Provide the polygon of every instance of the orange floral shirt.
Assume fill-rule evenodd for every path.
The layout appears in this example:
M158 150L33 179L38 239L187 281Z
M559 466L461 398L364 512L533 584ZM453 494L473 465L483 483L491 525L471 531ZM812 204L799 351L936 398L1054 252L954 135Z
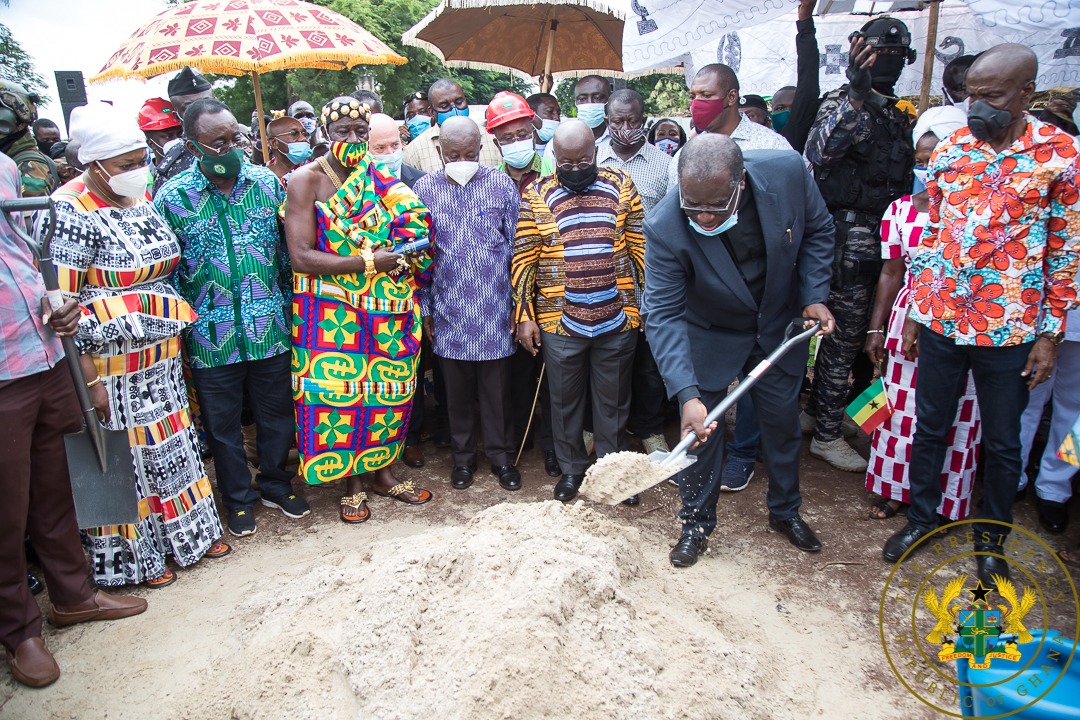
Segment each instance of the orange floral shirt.
M959 345L1008 346L1034 341L1039 333L1063 331L1066 312L1078 302L1076 276L1080 260L1080 154L1075 138L1028 115L1024 134L999 154L990 145L975 138L965 126L939 145L930 161L929 220L921 240L925 250L912 259L910 278L910 317Z

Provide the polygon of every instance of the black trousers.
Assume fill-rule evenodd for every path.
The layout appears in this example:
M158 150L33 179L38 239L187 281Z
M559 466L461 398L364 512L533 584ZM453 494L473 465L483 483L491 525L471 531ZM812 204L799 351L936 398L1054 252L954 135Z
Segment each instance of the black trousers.
M513 464L515 453L510 394L511 357L487 361L465 361L439 357L437 361L441 367L446 391L446 401L449 419L454 467L473 466L476 459L475 416L474 407L478 406L485 453L492 465L498 467Z
M533 411L533 403L537 388L537 381L543 362L543 355L539 352L535 357L519 345L517 352L512 356L511 395L515 443L515 448L521 446ZM541 449L546 452L555 450L551 425L551 409L549 383L546 370L545 376L541 383L538 402L541 412L539 421L534 420L530 432L532 437L539 437Z
M627 427L628 432L639 438L643 438L663 433L664 409L666 393L663 381L644 333L638 332L632 375L631 402Z

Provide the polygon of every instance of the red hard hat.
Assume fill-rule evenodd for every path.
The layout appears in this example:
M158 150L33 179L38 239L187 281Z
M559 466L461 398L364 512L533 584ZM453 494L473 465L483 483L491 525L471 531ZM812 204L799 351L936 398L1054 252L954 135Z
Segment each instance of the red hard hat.
M154 131L177 127L181 125L175 109L169 101L161 98L153 98L146 101L141 108L138 115L138 127L144 131Z
M486 111L486 126L489 132L497 127L513 120L524 119L532 120L535 114L523 97L508 91L502 91L495 95L489 104Z

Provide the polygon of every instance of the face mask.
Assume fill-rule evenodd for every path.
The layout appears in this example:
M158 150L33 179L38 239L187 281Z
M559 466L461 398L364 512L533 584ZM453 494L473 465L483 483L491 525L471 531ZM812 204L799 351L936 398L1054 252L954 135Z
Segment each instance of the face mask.
M882 94L889 95L894 94L894 87L900 76L906 64L905 56L891 54L887 55L879 53L871 69L872 85L873 89Z
M656 147L669 155L673 156L679 148L679 143L677 140L670 138L663 138L656 141L655 145Z
M583 103L576 105L578 119L586 123L590 128L594 129L603 124L606 118L606 106L602 103Z
M357 166L361 161L367 151L367 143L351 143L340 141L331 141L329 152L344 166L349 168Z
M308 142L303 141L287 143L287 150L285 154L291 163L298 165L307 161L311 156L313 151Z
M469 116L469 107L461 108L454 108L447 112L437 112L437 121L440 125L450 118L458 116L467 117Z
M379 155L374 153L372 156L375 160L383 163L390 172L395 176L399 176L403 162L403 149L399 149L393 153Z
M691 101L690 106L691 117L695 128L699 133L708 131L706 130L715 120L728 106L724 98L708 99L695 98Z
M556 129L559 125L561 121L549 119L541 119L541 127L535 130L538 139L543 143L550 142Z
M144 198L146 194L150 169L148 165L115 175L110 175L101 164L97 163L100 170L108 179L108 184L111 190L118 196L132 198Z
M914 175L913 189L912 194L917 194L926 189L927 184L929 177L929 168L916 166L913 171Z
M457 161L446 163L444 167L446 175L460 185L463 186L467 185L476 174L479 168L479 163L472 161Z
M243 163L244 155L242 149L234 147L221 156L211 156L204 154L200 147L199 152L200 157L199 164L200 169L209 177L213 177L230 179L238 177Z
M595 163L589 167L584 169L567 170L557 169L557 178L563 187L574 192L583 192L589 188L595 181L598 175L598 168Z
M976 138L985 142L1002 137L1013 120L1013 116L1009 111L996 108L983 100L978 100L971 104L968 117L968 127Z
M431 117L424 115L416 115L405 123L412 139L416 138L425 131L431 127Z
M705 229L692 219L687 218L690 225L695 231L706 236L713 237L728 231L736 225L738 220L737 210L724 222L715 228L710 230Z
M517 169L524 168L531 163L535 154L534 143L530 140L521 140L501 147L500 149L506 164Z
M298 119L305 131L310 136L316 132L317 127L317 123L316 119L312 117L313 118L300 118Z
M774 131L781 132L788 121L790 116L790 110L783 110L771 113L771 117Z
M38 142L37 146L40 152L45 155L49 157L51 149L55 143L53 142Z
M645 138L644 128L621 128L611 130L611 136L613 141L622 146L627 147L632 147L638 144Z
M174 138L166 143L161 149L163 156L168 153L175 147L183 142L183 138Z

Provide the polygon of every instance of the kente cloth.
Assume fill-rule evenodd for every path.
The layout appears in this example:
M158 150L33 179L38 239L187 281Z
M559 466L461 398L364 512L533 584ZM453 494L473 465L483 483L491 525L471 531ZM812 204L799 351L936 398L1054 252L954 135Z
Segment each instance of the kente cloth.
M400 454L409 424L421 339L420 307L414 295L430 283L432 266L430 250L412 256L408 270L399 274L379 273L368 279L361 273L318 276L294 272L293 303L292 385L297 419L301 478L312 485L388 467ZM364 248L394 247L432 232L428 210L402 182L378 167L365 155L340 190L325 202L316 202L316 239L318 251L344 256L359 256Z
M171 285L170 278L179 260L180 246L172 230L150 202L139 202L129 209L109 206L76 178L54 193L57 216L52 250L62 292L80 303L83 312L75 342L82 352L91 354L107 395L111 416L105 428L128 431L141 518L136 524L91 528L84 535L94 582L99 585L137 584L164 574L168 559L183 567L196 563L223 533L191 420L179 348L181 331L195 320L195 313ZM47 215L39 216L38 237L42 237Z

